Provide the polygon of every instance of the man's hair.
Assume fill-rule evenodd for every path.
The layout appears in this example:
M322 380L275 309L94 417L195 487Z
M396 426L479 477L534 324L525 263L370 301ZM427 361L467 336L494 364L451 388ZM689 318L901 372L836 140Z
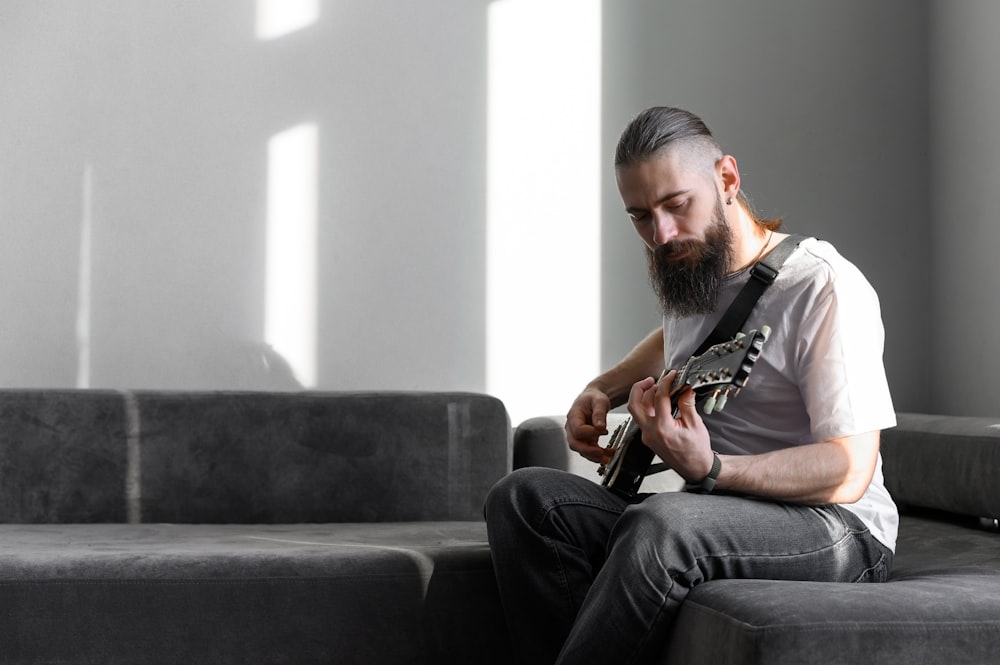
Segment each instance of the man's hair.
M687 111L671 107L652 107L642 112L631 121L622 133L615 153L615 167L617 168L642 162L672 147L687 145L713 153L716 159L722 156L722 149L705 123L697 116Z
M627 125L620 138L615 153L615 169L640 163L670 149L681 148L686 150L698 167L710 173L716 162L724 155L723 150L704 121L695 114L679 108L658 106L647 109L639 114ZM749 199L741 189L737 197L744 208L755 222L772 231L777 230L781 224L781 218L769 220L760 218Z

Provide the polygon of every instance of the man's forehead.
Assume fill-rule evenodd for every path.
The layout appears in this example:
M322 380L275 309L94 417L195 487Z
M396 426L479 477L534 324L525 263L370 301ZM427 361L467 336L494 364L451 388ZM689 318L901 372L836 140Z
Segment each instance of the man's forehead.
M692 160L689 155L677 150L665 150L657 153L645 159L628 166L620 167L617 171L617 178L620 185L631 182L635 184L652 181L664 186L675 185L679 187L692 187L695 180L703 181L706 174L704 166Z

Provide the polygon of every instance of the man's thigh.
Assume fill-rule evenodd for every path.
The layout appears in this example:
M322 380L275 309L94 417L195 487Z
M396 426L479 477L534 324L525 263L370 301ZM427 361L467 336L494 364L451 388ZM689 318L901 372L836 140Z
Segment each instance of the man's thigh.
M642 553L666 564L673 576L681 575L687 588L708 579L729 578L751 578L853 582L861 579L883 554L883 550L856 517L838 506L804 506L729 495L705 495L677 492L652 495L624 512L611 536L611 551L631 551L640 555L628 557L641 565Z

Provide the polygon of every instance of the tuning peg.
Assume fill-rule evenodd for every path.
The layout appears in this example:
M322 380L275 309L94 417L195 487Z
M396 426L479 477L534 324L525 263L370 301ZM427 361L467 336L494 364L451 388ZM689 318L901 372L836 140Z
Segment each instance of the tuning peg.
M726 404L728 400L728 391L723 391L719 397L716 402L715 408L715 412L720 412L724 409Z
M765 325L761 327L760 332L766 342L767 338L768 339L771 333L771 329L770 326Z
M738 332L734 338L738 340L743 338L746 336L745 333L741 332Z
M717 401L717 397L718 393L717 392L707 398L703 406L703 413L706 415L710 415L715 410L715 406Z

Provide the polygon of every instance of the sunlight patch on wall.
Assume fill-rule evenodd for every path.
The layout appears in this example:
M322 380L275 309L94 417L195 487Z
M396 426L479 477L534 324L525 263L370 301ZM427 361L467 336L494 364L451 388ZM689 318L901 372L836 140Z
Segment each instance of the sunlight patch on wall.
M256 35L259 40L269 40L279 38L309 26L318 20L320 12L320 0L257 0L256 19Z
M91 164L87 164L84 169L82 179L82 207L79 244L77 306L75 332L77 349L77 366L76 387L80 389L91 388L91 329L92 307L92 246L93 224L93 168Z
M601 4L599 0L496 0L489 7L488 161L487 390L504 401L515 424L530 416L565 413L571 401L600 368L600 200Z
M300 383L307 388L315 387L317 380L317 233L318 187L318 130L314 124L302 124L273 136L268 143L265 340L274 350L288 361Z

